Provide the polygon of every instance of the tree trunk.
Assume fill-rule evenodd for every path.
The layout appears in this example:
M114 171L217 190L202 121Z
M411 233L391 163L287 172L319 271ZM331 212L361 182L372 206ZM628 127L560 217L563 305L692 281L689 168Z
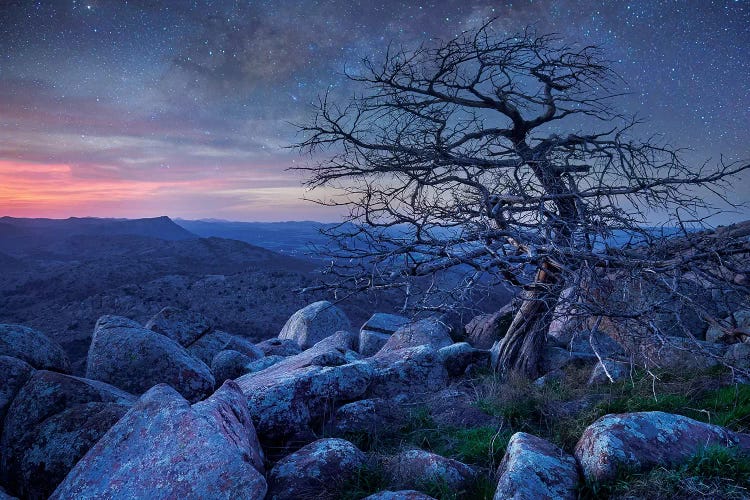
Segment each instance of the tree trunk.
M540 366L542 350L545 342L545 338L557 303L561 292L561 287L558 281L558 269L550 263L543 263L537 271L534 283L526 288L523 293L523 301L504 338L500 342L498 356L492 360L494 369L504 374L517 373L529 378L537 378L540 374Z

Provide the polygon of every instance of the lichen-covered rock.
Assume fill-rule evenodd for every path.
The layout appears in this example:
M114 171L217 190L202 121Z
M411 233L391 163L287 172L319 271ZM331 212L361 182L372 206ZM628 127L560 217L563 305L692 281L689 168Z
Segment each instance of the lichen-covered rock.
M237 378L247 373L247 365L257 360L237 351L231 350L223 350L216 354L213 359L211 365L211 369L217 384L222 384L224 381Z
M579 479L577 464L574 458L556 446L545 440L529 434L519 432L512 436L497 472L499 478L494 500L511 499L515 500L568 499L576 499Z
M707 342L712 342L733 343L746 341L750 336L750 310L743 309L734 312L732 315L726 318L719 324L714 324L708 327L705 338Z
M213 327L212 323L205 317L199 313L192 311L188 311L173 307L165 307L150 319L145 326L145 328L165 336L177 342L185 348L197 340L202 336L212 331Z
M6 356L0 356L0 373L4 379L0 385L0 435L2 435L3 423L8 409L13 400L21 388L28 380L34 370L29 364L17 358Z
M24 361L34 368L70 373L70 363L62 347L43 334L34 329L22 325L8 324L0 324L0 355L13 357Z
M368 396L391 397L403 393L412 394L429 393L437 391L445 387L448 382L448 374L436 350L428 345L419 345L419 346L393 351L381 351L376 355L366 359L366 363L373 369L372 382L368 391Z
M371 368L361 361L337 366L324 367L311 365L285 370L283 361L265 370L245 375L236 380L249 402L249 409L262 439L269 441L279 441L293 437L309 434L310 424L321 419L325 415L333 411L332 406L354 400L362 395L368 387L371 375Z
M435 500L434 497L425 494L414 490L407 490L393 491L385 490L366 497L364 500Z
M737 343L729 346L728 347L724 356L724 361L731 366L743 370L750 370L750 343Z
M95 329L88 355L86 377L103 381L135 394L141 394L158 383L167 383L192 402L202 399L211 393L214 387L214 378L209 368L201 361L189 355L187 351L174 340L148 329L131 327L108 327Z
M256 344L256 347L262 351L265 356L292 356L300 353L302 350L294 340L273 338Z
M342 406L335 412L331 426L338 434L360 434L377 435L396 430L398 422L404 419L404 411L393 400L380 398L373 398L356 401Z
M374 313L360 329L359 340L359 352L364 356L371 356L380 350L385 344L393 333L409 323L409 319L398 315L383 313Z
M415 449L402 452L390 459L387 471L392 484L404 489L422 489L428 484L440 483L455 491L466 490L475 478L475 471L467 465L455 460L422 450Z
M459 342L439 349L438 354L450 376L459 376L464 374L469 366L473 365L481 368L485 368L489 367L490 357L490 352L487 350L474 349L469 343L463 342Z
M261 371L269 367L286 359L286 357L277 355L271 355L269 356L265 356L257 360L252 362L245 366L246 373L252 373L256 372Z
M98 319L95 325L94 330L95 331L101 328L130 327L135 328L139 328L143 326L136 321L125 317L113 315L101 315Z
M29 498L46 498L74 465L127 410L134 401L135 397L107 384L54 372L40 370L34 372L16 396L7 412L2 440L2 469L4 482L20 495Z
M476 316L465 326L466 338L469 344L478 349L490 349L496 341L502 340L512 320L513 312L511 304L508 304L496 312L491 314L484 314Z
M153 499L190 498L263 499L268 487L262 473L262 455L243 395L232 381L228 381L207 400L192 405L171 388L161 383L143 395L131 409L76 465L52 495L51 499L86 498L146 498Z
M390 338L392 334L388 334L366 330L361 330L359 336L359 352L364 356L370 356L378 352L387 342Z
M605 359L603 361L596 364L592 371L588 381L588 385L596 385L615 382L626 379L631 372L631 365L627 363Z
M268 499L273 500L295 500L305 498L318 498L333 492L333 488L355 477L358 470L365 464L365 455L353 444L343 439L332 438L316 440L279 461L269 474L269 486Z
M663 336L660 340L647 343L639 346L638 361L665 369L678 370L703 370L718 365L724 354L724 345L681 337Z
M404 326L394 332L378 353L384 353L414 347L425 345L432 347L434 349L439 349L453 344L448 327L436 318L427 318Z
M739 446L744 450L750 450L750 435L735 433L719 426L704 423L682 416L655 411L645 412L607 415L599 419L586 429L575 448L575 455L582 468L583 473L588 480L598 481L614 479L620 471L638 472L645 471L657 466L671 467L680 465L705 447L710 445Z
M188 352L208 365L210 365L215 355L224 350L234 350L255 359L260 358L264 356L263 352L247 339L218 330L215 330L203 335L187 347Z
M562 347L573 352L579 352L598 355L603 359L609 359L626 355L622 346L608 335L600 330L583 330L575 333L567 344Z
M352 330L350 321L341 309L327 301L320 301L311 304L299 310L292 315L281 330L278 338L294 340L302 349L306 349L323 339L332 335L338 331L343 330L348 331Z

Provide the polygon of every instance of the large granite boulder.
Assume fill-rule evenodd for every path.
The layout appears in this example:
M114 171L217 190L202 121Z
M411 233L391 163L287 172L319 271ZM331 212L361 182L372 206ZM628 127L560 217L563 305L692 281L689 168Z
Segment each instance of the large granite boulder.
M369 386L372 370L369 364L358 360L359 354L345 347L356 342L356 335L344 330L322 340L311 348L297 355L289 357L261 371L246 374L236 380L249 401L249 408L262 439L276 441L310 434L310 424L319 422L324 415L330 415L334 404L342 404L361 397Z
M248 412L245 398L233 382L228 381L207 400L192 405L169 386L161 384L150 389L132 408L76 465L52 495L51 499L88 498L138 498L161 499L188 498L263 499L267 489L263 471L263 456Z
M475 478L475 471L469 466L458 461L419 449L415 449L402 452L390 459L387 470L388 475L392 484L404 489L422 489L428 484L440 483L455 491L467 490Z
M498 500L577 499L578 495L577 489L579 477L576 459L545 440L529 434L518 432L511 437L504 456L497 471L498 483L494 499Z
M336 487L355 477L358 471L365 463L365 456L354 444L342 439L331 438L314 441L280 460L270 472L269 477L269 489L268 496L269 500L296 500L304 498L320 498L334 493Z
M173 307L165 307L150 319L145 326L148 329L165 336L177 342L185 348L197 340L202 336L212 331L213 327L212 323L205 317L199 313L192 311L188 311Z
M427 318L404 326L395 331L378 353L384 353L414 347L425 345L438 349L451 345L453 341L450 336L450 328L436 318Z
M55 372L40 370L34 372L15 397L7 412L2 439L2 470L4 482L23 498L47 498L75 464L125 413L135 400L134 396L102 382L75 377Z
M575 448L575 455L581 466L586 479L593 481L612 480L622 471L641 472L658 466L667 467L679 466L707 446L713 445L730 446L738 446L750 452L750 435L735 433L719 426L704 423L683 416L654 411L622 414L611 414L600 418L586 429Z
M209 368L201 361L193 357L177 342L165 336L145 328L116 326L95 328L88 355L87 362L86 377L103 381L135 394L141 394L157 384L168 383L190 401L197 401L209 395L214 389L214 378Z
M24 361L36 369L40 369L70 373L70 363L62 347L43 334L34 329L22 325L8 324L0 324L0 355L13 357Z
M327 301L320 301L311 304L295 312L288 320L277 338L294 340L302 349L307 349L319 341L341 330L348 331L352 330L350 321L341 309Z
M16 395L35 370L29 364L19 359L7 356L0 356L0 372L4 378L0 386L0 436L2 432L4 420L8 409Z
M400 421L405 420L406 414L397 402L391 399L374 398L355 401L344 405L337 409L332 420L331 428L340 435L353 434L360 435L364 434L374 436L398 430Z
M368 390L368 397L391 397L401 394L425 394L434 392L444 388L448 382L448 373L436 350L427 344L394 351L382 351L366 360L372 371L371 384Z
M464 375L468 369L482 369L489 368L490 364L490 351L473 348L468 342L459 342L442 348L438 350L438 354L449 374L454 377Z

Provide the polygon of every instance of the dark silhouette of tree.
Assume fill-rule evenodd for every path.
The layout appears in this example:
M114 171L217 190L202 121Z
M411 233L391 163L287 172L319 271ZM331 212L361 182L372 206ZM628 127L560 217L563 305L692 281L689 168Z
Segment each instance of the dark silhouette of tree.
M638 121L614 108L622 83L596 46L568 46L555 36L535 34L532 29L506 38L495 34L490 23L449 41L411 50L389 50L380 65L366 59L363 71L348 75L358 92L345 103L336 102L328 95L321 97L314 120L300 127L306 138L297 146L312 155L313 163L304 167L310 188L324 188L328 196L318 202L349 207L349 218L332 232L338 241L328 285L349 290L403 288L408 305L441 311L450 305L447 299L414 292L419 282L431 293L441 289L454 299L465 299L472 288L508 283L520 290L520 306L496 354L498 368L536 375L541 345L565 289L566 311L593 317L636 317L654 304L616 311L612 300L593 300L604 294L595 282L624 273L631 277L658 274L657 282L695 274L695 265L706 265L706 256L692 250L676 254L654 234L653 219L667 226L682 228L683 238L713 208L704 195L706 188L721 196L722 182L750 167L739 163L693 166L683 162L681 152L653 138L639 139L633 136ZM747 243L741 238L726 246L704 250L734 257L747 252ZM451 279L426 279L443 271L452 271ZM668 296L678 295L680 287L672 287Z

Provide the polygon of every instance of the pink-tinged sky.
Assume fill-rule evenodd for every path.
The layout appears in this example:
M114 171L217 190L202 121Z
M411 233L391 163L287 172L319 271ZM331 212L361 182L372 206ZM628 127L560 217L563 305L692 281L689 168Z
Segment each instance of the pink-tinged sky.
M432 2L333 0L318 3L299 0L148 2L42 0L0 4L0 216L84 216L218 218L238 220L336 220L340 213L303 200L302 176L286 169L305 159L286 147L299 140L291 123L301 123L310 117L310 104L326 89L335 98L349 97L353 91L342 74L344 69L355 72L364 56L379 60L391 42L411 45L433 38L449 38L494 18L498 29L509 33L531 24L541 32L555 32L571 42L600 44L624 80L622 109L647 120L642 134L662 133L671 145L691 148L697 166L704 158L750 159L750 3L733 1L659 1L601 2L594 0L519 0L514 2L447 0ZM750 202L750 178L733 182L731 196L738 201ZM722 222L750 216L745 214L727 214Z

